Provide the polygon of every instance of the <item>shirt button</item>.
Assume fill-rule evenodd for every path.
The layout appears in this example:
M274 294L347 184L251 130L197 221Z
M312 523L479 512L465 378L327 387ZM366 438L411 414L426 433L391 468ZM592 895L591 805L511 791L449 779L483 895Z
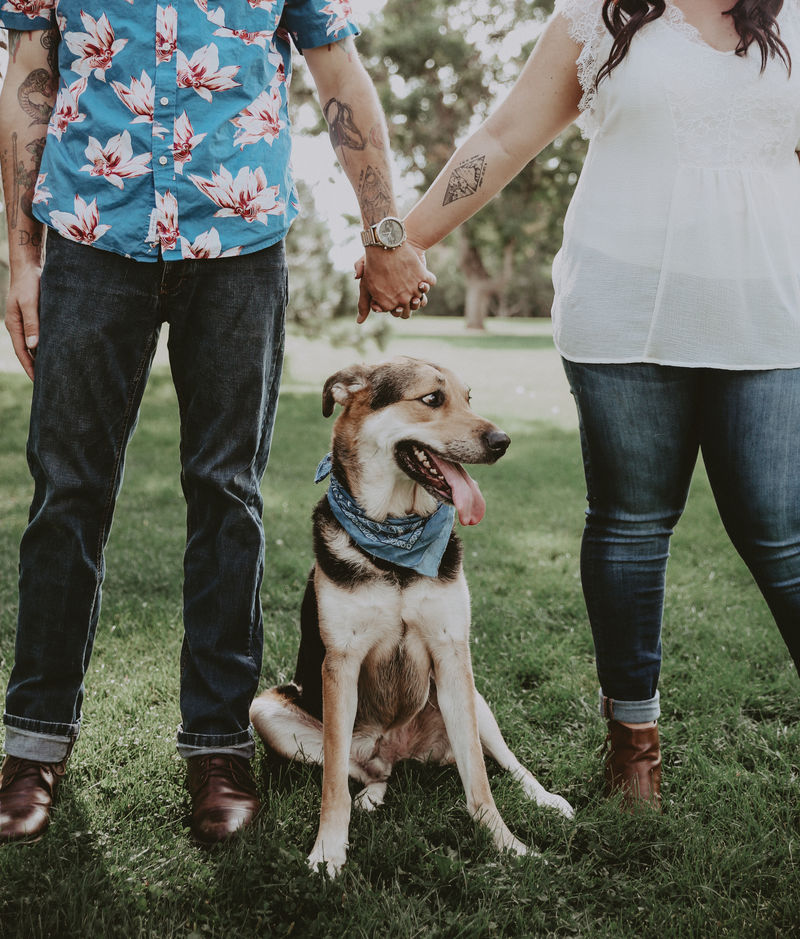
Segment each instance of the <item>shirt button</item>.
M163 156L159 157L159 161L160 165L164 166L168 163L168 159L167 157L162 155Z
M160 104L163 106L167 106L169 103L169 98L163 95L160 99Z

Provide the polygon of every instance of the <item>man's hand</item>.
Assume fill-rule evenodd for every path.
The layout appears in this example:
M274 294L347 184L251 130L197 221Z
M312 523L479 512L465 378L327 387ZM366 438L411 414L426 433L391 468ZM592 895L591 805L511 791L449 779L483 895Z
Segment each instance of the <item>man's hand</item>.
M38 342L39 322L38 311L41 268L32 265L20 270L12 270L12 276L6 308L5 325L9 332L16 355L25 371L32 380L34 376L34 359Z
M360 288L357 323L361 324L367 319L371 311L386 311L397 317L408 318L413 312L427 305L427 292L436 282L436 276L427 269L424 254L407 243L398 248L389 250L378 247L367 247L365 255L355 265L356 277L360 279Z

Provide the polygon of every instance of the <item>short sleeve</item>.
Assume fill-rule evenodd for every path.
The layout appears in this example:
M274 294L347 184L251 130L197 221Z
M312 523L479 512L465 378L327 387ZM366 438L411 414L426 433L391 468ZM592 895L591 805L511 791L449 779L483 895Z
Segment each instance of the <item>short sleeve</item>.
M3 0L0 10L0 27L12 30L25 31L48 30L55 24L54 14L55 0Z
M346 0L286 0L281 19L281 26L288 31L294 43L301 52L308 48L314 48L338 41L352 35L358 35L359 30L352 18L351 4Z
M611 37L602 19L603 0L557 0L553 16L563 16L567 21L569 34L573 40L583 47L576 62L578 77L583 94L579 106L582 115L577 122L584 137L591 137L597 127L595 108L597 74L610 51Z

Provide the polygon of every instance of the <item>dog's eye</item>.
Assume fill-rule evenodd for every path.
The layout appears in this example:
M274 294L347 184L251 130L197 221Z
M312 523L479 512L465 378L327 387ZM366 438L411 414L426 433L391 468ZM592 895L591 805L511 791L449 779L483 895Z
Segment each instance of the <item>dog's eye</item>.
M420 398L421 402L430 407L435 408L440 407L444 402L444 394L438 390Z

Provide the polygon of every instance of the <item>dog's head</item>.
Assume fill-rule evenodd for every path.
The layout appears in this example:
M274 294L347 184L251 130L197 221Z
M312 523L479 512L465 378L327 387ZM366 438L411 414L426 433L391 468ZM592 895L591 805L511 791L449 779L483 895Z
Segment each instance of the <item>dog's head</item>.
M332 451L334 472L370 517L378 519L414 513L429 516L441 501L454 504L462 524L477 524L485 513L485 503L477 485L460 464L493 464L505 453L511 439L491 422L474 413L469 404L469 388L450 370L426 361L405 357L398 357L373 366L355 365L335 373L325 383L322 400L323 416L330 417L337 402L343 409L334 426Z

